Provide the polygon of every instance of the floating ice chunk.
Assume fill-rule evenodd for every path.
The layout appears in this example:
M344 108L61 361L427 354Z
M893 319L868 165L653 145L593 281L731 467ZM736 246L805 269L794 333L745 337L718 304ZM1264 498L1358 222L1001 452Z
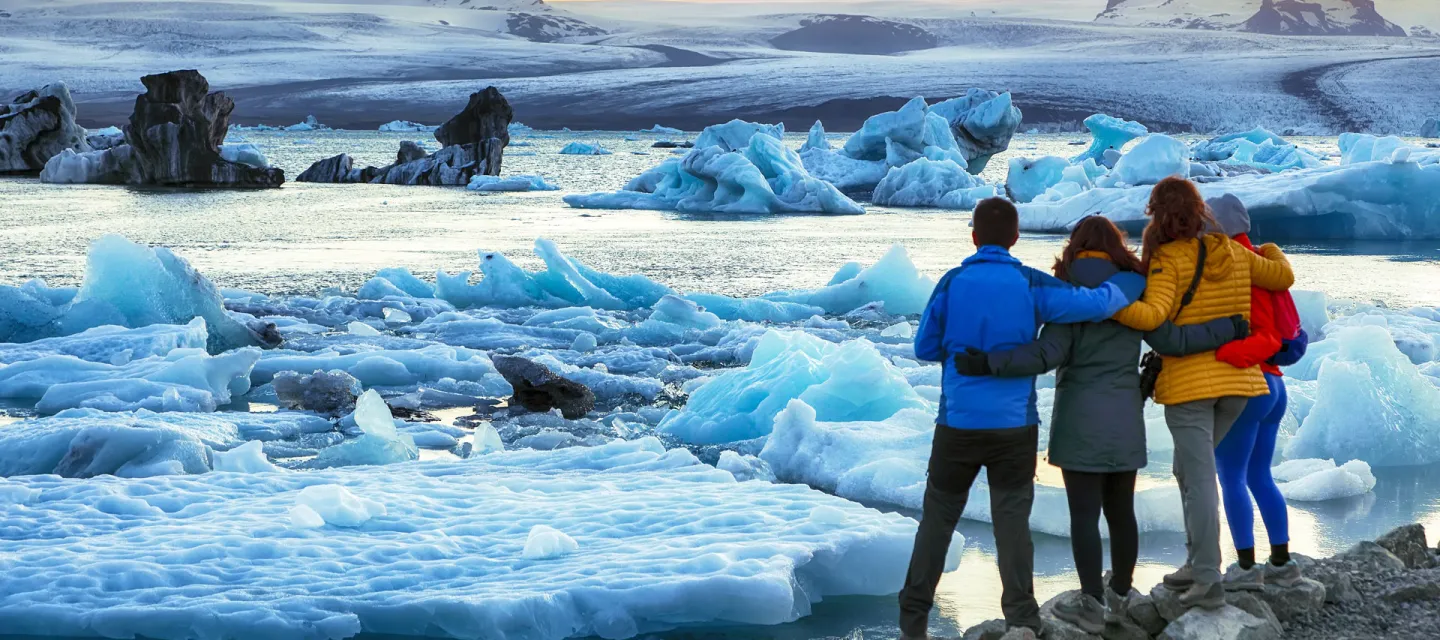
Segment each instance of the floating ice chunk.
M534 129L517 121L512 121L507 127L507 132L511 134L527 134L533 132Z
M1374 326L1384 328L1391 336L1397 348L1407 356L1413 364L1420 365L1440 359L1440 321L1412 314L1376 308L1362 311L1338 318L1325 326L1327 334L1352 326Z
M431 132L437 130L438 126L431 126L403 120L395 120L381 125L378 130L384 132Z
M593 333L582 333L575 338L570 347L572 350L584 353L592 351L597 348L598 344L597 339Z
M36 411L54 413L64 409L86 407L110 411L129 411L141 408L160 411L214 411L217 406L228 404L232 397L249 391L249 372L260 357L259 349L243 349L212 357L198 349L175 349L166 356L130 361L120 365L85 361L66 355L47 356L0 367L0 397L37 399Z
M709 312L724 320L738 320L750 322L795 323L826 312L823 308L804 304L772 301L760 298L748 298L740 299L717 294L686 294L684 298L698 304Z
M726 123L706 127L695 140L695 149L717 145L727 152L742 151L750 146L753 137L757 134L763 134L782 141L785 131L783 124L773 125L752 123L734 119Z
M362 336L380 336L381 332L368 324L358 321L353 321L347 324L347 330L351 335Z
M1287 500L1306 502L1323 501L1357 496L1370 492L1377 482L1368 464L1361 460L1352 460L1338 467L1333 460L1301 459L1286 461L1272 469L1272 474L1279 483L1280 490Z
M212 454L213 470L221 472L255 473L281 470L271 463L263 452L263 443L255 439L228 451L217 451Z
M717 468L730 472L739 481L758 480L768 482L776 482L776 477L766 462L754 456L740 454L734 451L722 451L716 465ZM844 512L840 512L842 519Z
M484 306L517 307L537 306L544 307L586 306L604 309L632 309L650 307L673 290L641 275L618 276L597 271L564 254L549 239L536 239L535 251L546 263L546 271L526 272L499 253L482 251L480 266L483 278L477 285L470 285L466 280L469 274L454 276L438 274L437 295L460 307Z
M272 382L278 405L287 409L306 410L335 417L353 412L355 401L363 391L362 383L352 375L340 370L325 371L317 370L310 374L302 374L296 371L279 371L273 374Z
M311 485L302 489L296 497L298 505L307 507L322 519L327 525L343 527L359 527L373 518L386 515L387 510L384 504L355 495L344 486L333 484Z
M818 119L809 131L807 140L802 146L800 150L802 154L811 149L831 150L832 146L827 138L822 122Z
M914 328L908 321L894 324L881 331L881 337L887 337L905 339L909 339L913 337Z
M432 383L448 378L457 381L477 383L487 397L504 397L513 392L483 352L465 348L445 345L432 345L420 349L376 350L341 354L331 351L308 353L281 351L268 352L255 366L251 379L257 384L265 384L281 371L309 372L342 370L353 376L366 386L406 387L423 383Z
M270 164L264 154L252 144L248 143L219 145L220 156L226 160L251 167L262 169L269 168Z
M407 295L419 298L435 298L435 287L413 275L407 268L387 268L379 271L376 277L384 279Z
M612 152L596 143L587 143L577 141L568 143L558 152L563 155L611 155Z
M319 123L314 115L307 115L306 119L300 123L284 127L284 131L294 132L303 131L321 131L330 130L330 127Z
M222 298L213 284L186 261L163 247L150 248L135 244L115 235L105 235L94 242L88 255L86 275L74 302L65 313L80 322L102 309L107 312L107 322L115 313L125 326L140 327L156 324L186 324L196 317L205 318L208 334L208 348L212 354L240 347L272 344L225 312ZM110 323L100 322L85 326L80 329Z
M505 450L504 444L498 433L491 423L486 422L474 428L472 455L481 455Z
M85 361L124 364L131 360L166 355L176 349L205 349L208 336L204 319L197 317L185 325L158 324L134 329L116 326L100 326L71 336L50 338L20 344L0 343L0 365L55 355L72 356Z
M1099 179L1096 183L1102 187L1153 185L1165 178L1173 176L1188 178L1190 174L1190 150L1184 143L1172 137L1160 134L1153 134L1144 138L1120 159L1109 174Z
M1347 165L1390 160L1397 150L1408 147L1402 139L1393 136L1385 137L1378 137L1368 134L1345 133L1340 136L1339 145L1341 152L1341 165Z
M1362 460L1376 467L1429 464L1440 461L1440 390L1398 349L1389 333L1378 326L1354 326L1330 332L1323 344L1334 342L1338 345L1333 356L1320 364L1314 405L1285 449L1286 458L1327 458L1344 461Z
M844 195L833 185L809 174L798 155L784 146L779 139L764 134L752 136L742 152L732 152L722 145L704 146L699 144L682 158L672 158L633 181L620 192L565 196L564 201L571 207L674 210L689 213L760 214L798 213L861 214L865 209Z
M1066 170L1070 168L1070 163L1063 158L1047 156L1038 159L1024 158L1013 158L1009 164L1009 171L1006 183L1006 191L1009 198L1016 203L1026 203L1030 202L1060 182Z
M359 437L321 451L314 461L321 468L354 465L381 465L418 459L418 449L414 441L409 435L398 432L388 406L374 389L365 392L357 402L353 420L363 433Z
M969 173L961 166L950 160L935 161L922 157L902 166L892 168L876 187L872 199L875 204L887 206L926 207L938 206L946 195L958 190L967 190L984 186L982 181Z
M85 184L123 181L121 162L117 160L117 155L124 154L126 158L130 152L129 146L123 146L124 151L105 149L78 153L68 147L47 160L40 174L41 183L58 184Z
M484 175L474 175L466 187L471 191L494 192L549 191L559 190L560 187L546 181L544 177L539 175L513 175L504 177Z
M1324 327L1331 321L1328 309L1328 298L1324 292L1291 289L1291 293L1299 313L1302 327L1306 332L1311 342L1317 342L1324 339Z
M1082 163L1089 159L1098 163L1103 162L1107 150L1121 151L1126 144L1149 133L1148 129L1142 124L1117 118L1102 114L1095 114L1085 119L1084 124L1091 132L1092 140L1086 151L1071 160L1076 163Z
M914 155L910 160L919 157L923 144L928 107L923 97L915 97L898 110L879 114L867 118L860 129L850 136L843 147L843 154L854 159L871 161L886 160L892 146L897 145L910 150Z
M902 245L895 244L881 259L852 278L817 290L801 290L768 294L764 298L777 301L801 304L819 307L831 314L844 314L874 302L881 302L890 314L908 315L921 313L935 286L934 281L920 273L913 263Z
M413 317L408 313L401 309L391 308L386 307L383 311L384 322L388 325L400 325L407 324L413 321Z
M693 393L682 411L668 415L656 429L696 444L712 444L748 440L766 435L773 426L774 418L791 399L802 399L814 406L825 419L834 421L881 420L903 409L926 409L929 405L912 388L902 373L881 356L872 343L862 339L834 345L800 332L769 331L759 340L747 368L721 373Z
M640 133L647 133L667 135L680 135L684 133L684 131L679 129L663 126L656 124L648 129L644 129L640 130Z
M113 636L221 637L247 631L274 638L341 638L360 634L414 634L416 629L444 629L447 636L479 638L507 628L539 640L579 637L630 637L693 624L777 624L803 617L821 597L894 594L902 584L917 525L909 517L879 512L802 486L739 482L682 451L666 452L654 438L593 448L497 453L472 460L268 475L263 483L211 474L175 479L69 481L43 477L16 479L5 494L44 492L18 517L8 517L0 551L10 564L0 577L0 590L14 601L45 601L52 605L0 611L0 627L17 634L85 635L100 626ZM344 487L370 518L358 527L337 527L342 517L362 518L360 511L319 518L329 524L320 531L296 531L286 517L305 489L321 486ZM576 551L540 562L523 558L524 545L536 524L562 530L577 542ZM141 506L164 505L141 516L95 517L100 501L124 496ZM160 589L178 582L186 583L186 597L137 617ZM73 538L43 535L83 525L86 535L112 543L77 546ZM222 577L242 565L249 577L242 584ZM386 516L376 517L364 498L383 504ZM313 506L335 507L338 489ZM256 583L286 585L285 589L255 591ZM320 548L325 558L297 562ZM599 609L574 605L587 600L606 604Z
M1301 168L1312 168L1323 166L1323 162L1313 153L1298 147L1266 129L1258 127L1251 131L1222 135L1205 142L1196 144L1192 149L1192 158L1198 161L1221 162L1252 166L1275 172Z
M527 560L541 560L557 558L579 551L579 545L573 538L558 530L545 525L534 525L528 534L522 555Z
M316 529L324 527L326 523L323 517L308 505L300 504L291 508L288 514L291 527L298 529Z

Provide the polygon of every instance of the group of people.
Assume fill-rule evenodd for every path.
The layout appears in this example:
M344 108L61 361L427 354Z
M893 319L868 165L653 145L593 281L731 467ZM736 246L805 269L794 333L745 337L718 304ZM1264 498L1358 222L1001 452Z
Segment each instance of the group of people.
M1185 607L1221 608L1227 589L1258 589L1268 582L1290 587L1300 580L1300 569L1289 556L1286 505L1269 471L1287 399L1280 369L1302 356L1307 341L1288 291L1295 277L1285 255L1272 243L1256 248L1249 239L1250 219L1242 202L1229 195L1207 202L1190 181L1171 177L1153 187L1139 256L1129 248L1125 234L1106 217L1091 216L1079 221L1050 275L1023 265L1008 252L1019 239L1018 212L1005 199L984 200L974 212L972 236L977 252L940 280L922 316L914 347L918 358L943 363L943 386L919 528L900 604L900 628L904 639L927 638L928 619L953 533L981 468L987 475L1006 623L1044 633L1033 587L1033 548L1030 531L1040 421L1036 401L1036 375L1057 370L1047 460L1061 470L1068 501L1073 552L1083 596L1056 604L1053 615L1094 634L1126 610L1138 555L1138 528L1134 506L1136 475L1148 463L1144 409L1147 399L1164 406L1166 424L1174 440L1174 471L1182 500L1187 549L1185 565L1163 579ZM1238 559L1222 576L1219 516L1222 495ZM1268 533L1271 557L1260 565L1255 559L1252 493ZM1100 520L1102 513L1109 528L1112 574L1104 584ZM1157 355L1142 357L1142 341Z

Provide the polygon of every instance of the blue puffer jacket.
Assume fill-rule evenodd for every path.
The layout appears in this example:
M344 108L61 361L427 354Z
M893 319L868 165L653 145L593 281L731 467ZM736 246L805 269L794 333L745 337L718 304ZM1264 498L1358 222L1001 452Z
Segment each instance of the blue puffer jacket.
M915 344L917 358L942 363L943 379L938 424L963 429L999 429L1039 424L1035 395L1035 378L966 377L959 374L950 362L950 356L972 348L987 352L1006 350L1033 342L1042 324L1096 322L1109 318L1144 292L1144 278L1123 279L1119 276L1097 288L1076 287L1024 265L999 246L984 246L940 280L921 318Z

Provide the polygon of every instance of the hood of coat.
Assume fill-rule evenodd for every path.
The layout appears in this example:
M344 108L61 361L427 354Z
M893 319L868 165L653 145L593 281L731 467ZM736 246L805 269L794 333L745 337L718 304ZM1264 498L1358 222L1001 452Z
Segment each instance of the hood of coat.
M1068 269L1068 275L1072 284L1093 288L1099 287L1121 270L1102 252L1081 252Z
M1205 243L1208 252L1203 276L1206 280L1215 281L1223 281L1231 278L1236 267L1236 257L1233 252L1239 245L1222 233L1209 233L1198 240Z

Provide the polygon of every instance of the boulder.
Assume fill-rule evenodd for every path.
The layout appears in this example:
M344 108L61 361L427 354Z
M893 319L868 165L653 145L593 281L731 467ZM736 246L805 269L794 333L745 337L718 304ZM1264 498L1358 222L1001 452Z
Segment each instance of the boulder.
M397 154L396 160L394 164L400 165L416 161L422 159L429 154L418 144L412 141L407 140L401 142Z
M1325 588L1325 603L1332 604L1358 602L1362 600L1362 596L1354 586L1353 581L1349 573L1343 570L1338 570L1330 561L1320 562L1302 554L1292 553L1291 557L1299 564L1305 576L1321 583Z
M1428 571L1424 575L1416 576L1420 579L1412 579L1405 584L1394 586L1379 595L1380 599L1386 602L1393 603L1429 602L1440 601L1440 572Z
M1420 134L1422 138L1440 138L1440 118L1428 118L1422 126Z
M1169 624L1159 638L1163 640L1277 640L1283 636L1283 630L1275 620L1258 617L1237 606L1228 605L1211 611L1201 608L1191 609Z
M475 148L473 155L478 163L471 175L478 174L500 176L503 151L510 141L508 126L513 118L513 110L499 90L492 86L471 95L465 108L437 129L434 134L436 140L445 147L460 146L471 146Z
M364 391L361 383L353 376L342 370L316 371L311 374L304 374L294 371L284 371L276 374L272 382L279 406L284 409L312 411L321 414L339 417L354 411L358 397Z
M1376 542L1362 541L1345 551L1332 557L1330 563L1339 565L1342 569L1363 571L1375 573L1385 573L1405 570L1406 563L1390 551Z
M67 149L83 153L91 150L86 141L86 131L74 123L76 109L68 88L64 83L56 82L19 95L8 104L0 103L0 173L31 173L41 171L49 160Z
M1140 593L1133 588L1125 600L1125 612L1128 618L1151 636L1156 635L1162 631L1167 624L1167 620L1161 616L1151 596Z
M1179 601L1180 592L1169 590L1161 584L1153 587L1149 595L1153 604L1161 618L1168 622L1173 622L1185 613L1186 609Z
M492 357L492 361L497 370L515 390L510 401L512 405L519 405L532 412L547 412L558 408L566 419L575 420L582 418L594 408L595 396L589 388L582 384L559 376L543 365L523 357L498 355Z
M1003 619L992 619L971 627L965 631L960 640L1000 640L1007 635L1008 626Z
M355 168L351 157L347 154L340 154L333 157L318 161L296 177L296 182L329 183L359 183L372 181L376 176L379 170L374 167Z
M1436 559L1428 546L1424 527L1420 524L1411 524L1396 528L1377 539L1375 543L1393 554L1404 563L1406 567L1413 569L1423 569L1436 567Z
M1324 584L1312 578L1302 578L1300 583L1292 587L1283 587L1273 584L1266 584L1258 594L1281 623L1318 610L1325 605L1327 589Z
M257 168L221 158L219 147L224 141L235 102L220 92L210 93L207 79L193 69L146 76L141 79L147 91L138 96L126 130L126 141L133 150L133 161L143 184L169 186L278 187L285 181L283 171L277 168Z
M1016 627L1005 632L1000 638L1000 640L1037 640L1037 636L1033 630L1023 627Z

